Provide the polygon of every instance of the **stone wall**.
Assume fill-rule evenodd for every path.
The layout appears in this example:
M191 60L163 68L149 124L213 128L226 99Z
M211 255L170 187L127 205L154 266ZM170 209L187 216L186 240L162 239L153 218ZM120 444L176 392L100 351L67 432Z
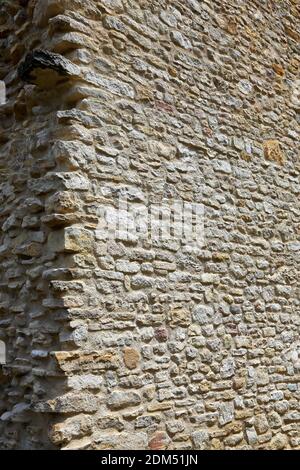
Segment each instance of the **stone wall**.
M8 99L1 105L0 202L0 339L6 343L7 361L0 371L0 447L6 449L72 448L77 449L300 449L299 234L299 62L299 4L297 0L171 0L24 0L0 2L0 79L5 81ZM178 240L146 240L141 237L101 239L98 233L99 207L116 207L121 195L133 203L151 205L168 199L204 204L204 245L200 247Z

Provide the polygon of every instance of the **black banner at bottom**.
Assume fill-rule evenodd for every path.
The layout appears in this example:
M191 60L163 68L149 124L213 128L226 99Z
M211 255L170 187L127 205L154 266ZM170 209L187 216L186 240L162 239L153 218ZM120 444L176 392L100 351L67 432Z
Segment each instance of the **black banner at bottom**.
M235 467L244 470L249 464L253 470L253 465L261 465L266 466L282 464L287 465L297 463L298 459L298 454L293 451L230 451L137 451L70 451L2 451L0 457L3 464L0 468L5 468L4 461L9 462L10 466L17 465L19 460L22 466L28 464L33 470L35 462L41 468L42 465L51 466L59 464L85 469L109 468L121 466L125 469L140 469L142 465L149 468L161 466L164 467L176 466L187 469L191 468L202 467L206 465L218 465L223 470L228 465L231 469ZM205 468L205 470L210 470L210 468Z

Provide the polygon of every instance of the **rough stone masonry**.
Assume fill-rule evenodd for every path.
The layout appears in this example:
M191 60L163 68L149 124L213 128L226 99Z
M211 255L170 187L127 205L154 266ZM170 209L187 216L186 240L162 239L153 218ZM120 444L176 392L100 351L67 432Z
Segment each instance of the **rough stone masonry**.
M0 339L6 350L6 363L0 366L0 448L5 449L300 449L300 303L299 270L300 254L299 115L300 105L299 0L7 0L0 3L0 89L6 88L6 99L0 103ZM122 194L134 203L157 204L166 199L204 204L205 244L199 248L181 240L101 239L97 235L98 206L114 206Z

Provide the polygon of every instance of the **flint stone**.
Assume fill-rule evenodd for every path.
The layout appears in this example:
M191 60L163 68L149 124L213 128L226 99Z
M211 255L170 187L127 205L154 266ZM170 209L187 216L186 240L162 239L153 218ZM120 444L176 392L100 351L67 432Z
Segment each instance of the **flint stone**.
M116 410L133 406L139 405L141 402L141 398L139 394L135 392L121 392L115 391L110 394L110 395L107 402L108 407L113 410Z

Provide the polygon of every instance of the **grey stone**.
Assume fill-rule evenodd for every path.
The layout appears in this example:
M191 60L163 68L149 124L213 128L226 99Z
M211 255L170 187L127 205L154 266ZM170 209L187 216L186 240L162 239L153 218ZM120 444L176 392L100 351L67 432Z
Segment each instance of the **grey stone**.
M224 403L219 406L219 422L221 426L223 426L233 421L234 417L234 408L233 403L229 402L230 403Z
M200 450L205 450L208 448L209 444L209 435L208 431L203 429L204 430L201 430L193 432L191 436L195 449Z
M213 321L214 315L214 310L211 306L205 305L200 305L195 307L193 312L192 315L193 321L198 323L201 325L209 323Z
M139 405L141 402L141 398L139 394L135 392L119 392L115 391L110 394L110 395L107 402L109 408L115 410L121 409L126 407Z
M172 31L171 34L171 38L173 42L177 45L186 49L191 49L192 46L190 41L181 33L178 31Z

